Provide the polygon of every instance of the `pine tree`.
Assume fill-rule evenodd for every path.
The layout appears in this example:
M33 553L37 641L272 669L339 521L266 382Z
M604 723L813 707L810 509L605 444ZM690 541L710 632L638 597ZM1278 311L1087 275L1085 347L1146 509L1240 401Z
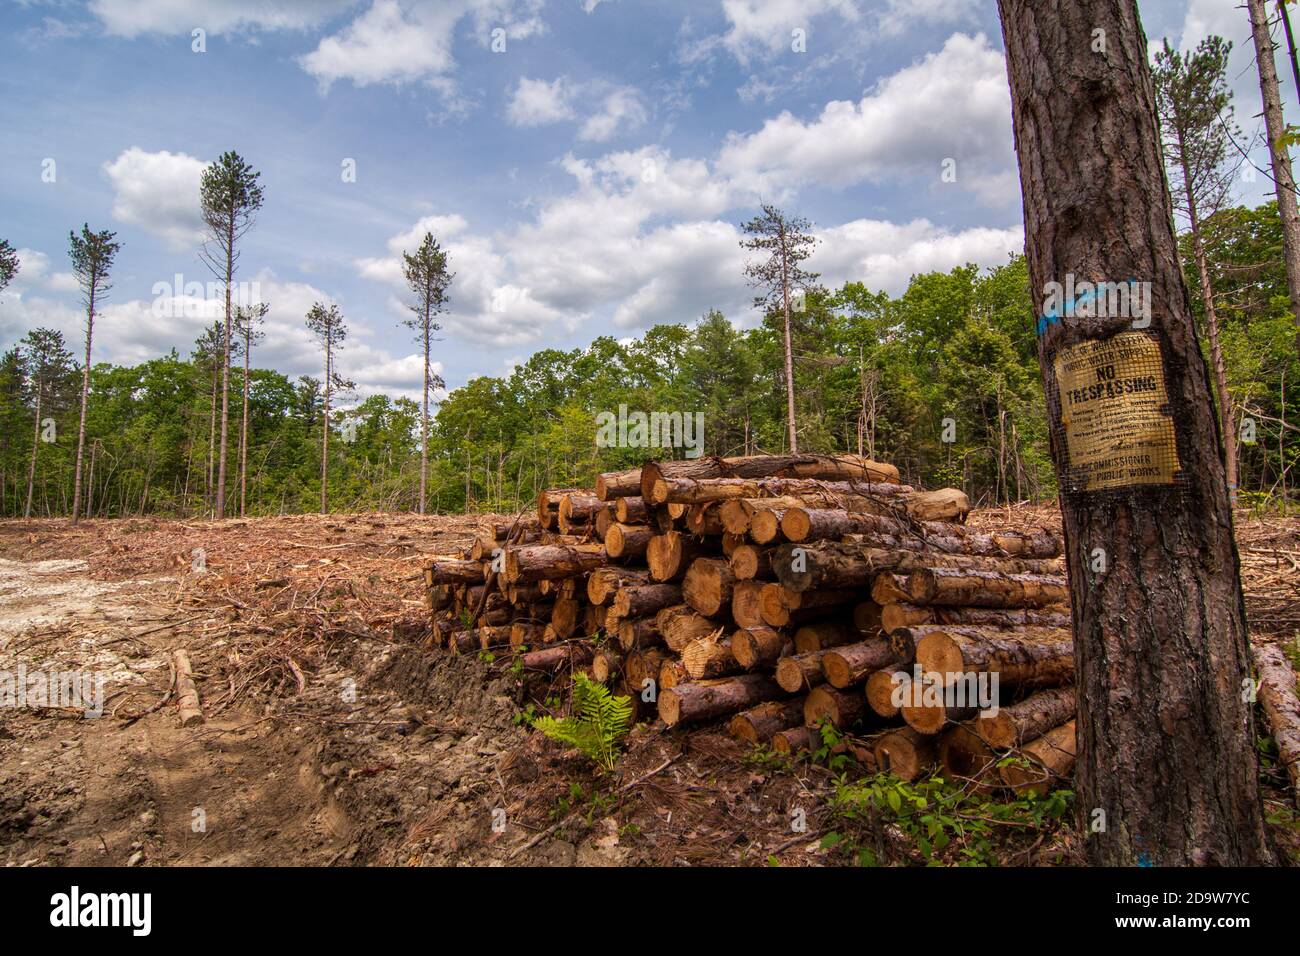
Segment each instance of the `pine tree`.
M109 279L114 260L121 247L114 239L115 233L108 231L92 232L86 223L80 236L70 231L70 255L74 274L79 285L86 310L85 339L85 362L83 368L71 522L74 526L80 518L83 464L90 378L93 332L96 309L112 286Z
M263 203L263 191L258 182L260 175L237 153L229 150L204 170L200 187L202 216L208 232L201 258L216 275L224 280L225 291L219 455L217 469L215 518L225 518L226 454L228 442L229 386L233 316L232 305L232 285L239 257L236 245L253 224L255 215Z
M441 328L434 318L446 309L448 289L455 274L448 270L448 256L431 234L426 233L420 246L414 254L403 252L403 271L407 284L416 298L410 307L415 317L402 323L416 331L417 341L422 345L423 375L421 431L421 456L418 513L423 515L426 511L429 431L429 394L431 387L445 388L445 382L435 373L431 373L431 336Z
M327 513L328 491L328 460L331 396L334 387L345 387L349 385L336 374L334 361L336 353L347 336L347 329L343 317L336 304L326 305L316 302L306 316L306 324L321 347L324 357L324 374L323 421L320 510L322 514Z
M244 363L242 397L242 416L239 449L239 476L240 496L239 513L242 518L246 512L247 455L249 436L249 400L252 345L264 337L264 333L257 330L257 326L263 323L269 311L269 303L259 303L255 305L240 306L236 311L235 321L237 328L243 339L243 353Z
M67 376L73 364L72 354L66 349L64 337L61 332L44 328L37 328L26 335L19 344L34 410L33 436L23 516L29 519L31 512L38 453L42 430L42 414L52 404L53 392Z

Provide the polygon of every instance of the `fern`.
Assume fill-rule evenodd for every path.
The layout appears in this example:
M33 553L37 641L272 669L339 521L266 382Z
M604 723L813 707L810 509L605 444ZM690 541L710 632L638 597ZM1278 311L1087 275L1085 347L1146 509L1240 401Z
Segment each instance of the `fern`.
M633 713L631 698L614 695L603 685L581 674L576 674L572 694L572 715L561 719L545 716L534 719L533 727L549 737L578 750L606 771L612 770L618 755L618 744L630 729Z

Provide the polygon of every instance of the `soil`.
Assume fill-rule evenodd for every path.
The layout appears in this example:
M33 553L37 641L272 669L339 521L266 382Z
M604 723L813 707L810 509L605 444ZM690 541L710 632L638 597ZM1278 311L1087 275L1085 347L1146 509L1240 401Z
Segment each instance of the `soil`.
M103 676L102 716L29 695L26 706L0 706L0 861L9 866L113 865L815 865L837 861L820 840L835 824L827 806L832 774L818 764L781 762L743 749L714 726L689 734L667 732L659 722L638 724L615 773L605 774L523 726L525 708L560 690L523 684L505 661L440 653L429 648L420 566L428 555L455 553L479 530L512 517L361 514L202 521L128 520L0 522L0 674L83 673ZM1242 523L1248 606L1269 634L1291 634L1300 619L1300 521ZM173 684L177 649L192 660L206 722L180 727ZM1008 863L1078 862L1078 842L1064 829L1025 843ZM975 523L1053 523L1052 511L972 516Z

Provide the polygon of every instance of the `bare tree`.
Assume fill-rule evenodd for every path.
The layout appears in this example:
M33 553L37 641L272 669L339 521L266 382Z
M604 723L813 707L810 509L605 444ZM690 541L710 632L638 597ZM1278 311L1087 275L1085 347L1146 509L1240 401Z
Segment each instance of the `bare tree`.
M1288 286L1296 327L1296 349L1300 354L1300 209L1297 205L1296 186L1288 145L1288 130L1284 119L1272 39L1264 0L1246 0L1250 18L1274 183L1279 215L1281 221Z
M263 204L263 192L258 182L260 175L235 152L229 150L205 169L201 182L201 210L208 232L201 258L213 273L224 280L225 294L221 402L220 437L215 513L217 519L225 518L226 453L228 442L229 383L232 328L232 284L239 257L236 245L252 225L257 211Z
M1207 373L1182 272L1161 154L1153 85L1135 0L1075 0L1069 3L999 0L1019 165L1031 286L1048 299L1073 273L1090 282L1149 283L1151 308L1145 318L1122 308L1052 311L1042 306L1038 342L1067 549L1078 688L1076 791L1090 860L1105 865L1258 865L1272 860L1264 833L1251 705L1246 624L1229 500Z
M741 241L742 248L768 253L766 260L747 262L744 271L751 285L763 291L753 300L756 307L771 311L779 306L783 314L784 356L789 451L795 454L798 450L794 389L791 314L792 292L797 289L805 290L818 279L819 274L803 270L800 264L809 257L818 240L807 232L811 225L805 218L790 218L772 205L764 204L760 215L742 225L743 232L752 237Z
M86 310L85 339L85 359L81 395L71 520L74 525L79 521L81 504L82 476L90 378L92 344L95 312L102 299L112 288L109 278L115 257L122 246L114 241L115 233L110 231L92 232L86 223L80 236L70 231L70 258Z
M238 306L235 316L236 327L243 339L243 356L244 360L242 398L242 417L239 450L239 475L240 497L239 513L242 518L246 512L247 453L249 438L249 409L251 354L253 344L264 337L264 333L257 330L257 326L263 323L269 311L269 304L265 303Z
M418 514L426 513L429 422L429 394L431 387L446 387L443 379L431 371L431 336L442 327L435 322L435 317L446 309L448 288L456 273L449 272L447 255L431 234L426 232L422 243L414 254L403 252L403 269L406 282L416 298L410 307L415 317L404 322L407 327L415 329L423 350L423 371L421 457Z
M1212 34L1185 56L1171 49L1167 41L1156 55L1153 75L1157 106L1164 138L1165 159L1175 172L1169 181L1174 206L1188 221L1205 313L1212 368L1219 406L1229 490L1235 495L1238 484L1237 446L1233 397L1229 389L1221 342L1218 316L1202 232L1202 224L1227 204L1237 163L1229 165L1229 152L1235 129L1231 93L1225 78L1231 44Z
M321 514L327 513L328 489L328 460L331 396L333 387L348 387L346 383L336 374L334 362L336 353L347 336L347 329L343 317L336 304L325 305L318 302L313 305L306 318L306 324L322 349L324 356L324 369L323 428L321 474Z
M27 334L19 344L27 374L34 404L34 421L33 440L26 491L24 518L30 518L37 461L42 428L42 413L46 406L47 395L51 399L56 388L68 375L72 367L72 354L66 349L63 333L54 330L38 328Z

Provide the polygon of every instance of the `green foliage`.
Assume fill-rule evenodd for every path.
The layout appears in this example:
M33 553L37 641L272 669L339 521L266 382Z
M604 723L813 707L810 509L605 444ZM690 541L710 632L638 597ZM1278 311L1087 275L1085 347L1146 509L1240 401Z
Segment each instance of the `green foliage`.
M630 729L633 713L631 698L613 695L604 685L591 680L582 674L576 674L572 691L572 715L559 719L549 716L538 717L533 723L533 727L549 737L578 750L605 771L612 770L617 760L619 743Z
M902 861L935 865L952 863L965 866L995 866L1001 834L1042 831L1065 821L1074 798L1073 791L1057 790L1042 796L1028 794L995 801L975 794L937 775L911 784L891 775L881 773L855 782L840 781L832 798L832 810L845 826L824 836L822 846L848 856L860 865L871 866L894 862L883 839L883 827L891 825L909 840L912 859Z

